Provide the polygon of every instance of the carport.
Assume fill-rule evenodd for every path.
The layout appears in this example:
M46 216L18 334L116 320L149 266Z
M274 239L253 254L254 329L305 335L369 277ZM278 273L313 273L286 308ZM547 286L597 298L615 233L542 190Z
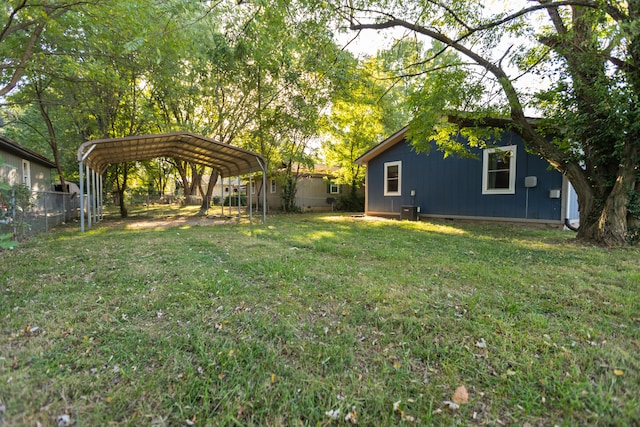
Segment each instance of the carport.
M164 134L135 136L87 141L80 146L77 153L80 179L80 195L87 194L86 200L81 196L81 231L85 232L85 216L88 229L94 223L102 219L103 193L103 176L109 164L165 157L193 162L216 169L222 178L237 177L239 186L241 175L249 175L251 181L253 172L262 171L263 222L266 222L266 163L263 157L256 153L202 136L186 132ZM250 213L252 220L252 192L248 190ZM238 217L240 217L240 197L238 197Z

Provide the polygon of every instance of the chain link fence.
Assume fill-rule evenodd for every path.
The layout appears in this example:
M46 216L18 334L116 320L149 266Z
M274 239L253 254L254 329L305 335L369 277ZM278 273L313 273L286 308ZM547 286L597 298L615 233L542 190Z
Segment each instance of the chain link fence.
M6 234L11 233L15 239L20 240L38 233L46 232L57 226L80 218L80 199L78 193L67 193L48 191L23 191L12 189L11 191L4 193L4 197L0 200L0 234Z

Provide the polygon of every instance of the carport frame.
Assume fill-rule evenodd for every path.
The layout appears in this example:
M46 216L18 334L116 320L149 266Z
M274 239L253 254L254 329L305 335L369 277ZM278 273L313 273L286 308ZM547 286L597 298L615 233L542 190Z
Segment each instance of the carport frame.
M85 232L85 208L86 206L87 228L91 229L91 221L96 222L102 219L103 194L102 187L102 176L110 164L144 160L162 157L166 157L189 161L216 169L222 178L249 174L251 180L252 172L262 171L263 212L263 222L266 223L266 185L267 165L263 157L257 153L217 141L213 139L187 132L171 133L85 141L78 149L77 158L79 164L81 231ZM251 220L253 206L249 203ZM87 198L85 206L85 177Z

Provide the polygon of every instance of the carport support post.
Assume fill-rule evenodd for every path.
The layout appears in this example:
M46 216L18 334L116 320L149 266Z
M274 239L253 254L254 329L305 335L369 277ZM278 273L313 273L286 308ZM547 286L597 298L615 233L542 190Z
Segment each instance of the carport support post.
M103 221L103 204L104 196L103 181L103 177L102 172L99 176L99 192L100 196L99 198L100 202L99 207L100 207L99 214L99 219Z
M101 197L100 190L100 178L97 171L94 171L95 180L96 200L95 220L93 221L96 223L101 220L100 219L100 195Z
M220 192L221 210L221 216L224 217L224 178L221 173L220 176L220 180L221 184L220 188L221 194Z
M94 191L93 194L94 195L93 200L93 224L97 223L98 219L98 211L97 213L98 201L97 178L97 174L95 170L92 170L92 183Z
M83 166L82 162L79 162L79 173L80 195L79 193L80 201L80 214L81 232L85 231L84 202L84 185Z
M252 172L250 172L249 177L249 184L248 189L249 195L248 197L249 201L248 206L249 204L249 209L250 223L252 223L252 219L253 215L252 216L253 209L252 202L253 202L252 198L253 190Z
M86 171L87 199L87 228L91 230L91 215L92 201L91 194L92 196L91 189L91 177L89 165L86 165Z
M230 175L227 179L228 198L229 204L228 210L229 216L230 218L232 214L232 197L231 197L233 193L231 186L231 179Z
M237 199L238 217L238 221L240 221L241 209L241 182L239 174L237 177Z
M83 164L86 159L89 155L94 149L96 145L92 145L83 155L78 154L79 169L80 193L80 203L81 225L81 232L85 232L85 223L84 219L85 211L85 207L89 208L89 197L89 188L87 188L87 198L86 203L84 197L84 191L85 179L83 176ZM88 177L89 167L87 164L86 168L87 172L86 183L88 187L89 184L89 179ZM87 215L87 219L90 227L90 217L91 216Z
M262 170L262 185L263 207L263 224L266 224L266 181L267 183L266 178L267 173L266 162L264 165L263 163L259 157L255 157Z

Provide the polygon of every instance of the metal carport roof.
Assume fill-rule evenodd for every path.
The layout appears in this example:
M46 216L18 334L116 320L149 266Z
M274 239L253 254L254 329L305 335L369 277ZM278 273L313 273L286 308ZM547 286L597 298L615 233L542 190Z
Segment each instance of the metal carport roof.
M109 164L166 157L193 162L214 168L224 177L239 176L261 171L265 181L266 174L266 163L263 157L254 152L219 142L213 139L187 132L178 132L163 134L135 136L87 141L80 146L77 153L77 157L79 164L81 188L83 184L83 165L87 170L87 195L93 186L93 199L89 202L88 211L93 207L95 216L101 194L101 176L106 170ZM90 170L100 177L90 179ZM81 228L84 232L84 215L82 211ZM87 212L90 225L91 214Z
M78 148L78 161L83 163L98 173L103 173L109 164L163 157L167 157L190 161L217 169L223 176L238 176L263 169L265 162L259 154L230 145L221 143L210 138L193 134L189 132L163 134L135 136L87 141Z

